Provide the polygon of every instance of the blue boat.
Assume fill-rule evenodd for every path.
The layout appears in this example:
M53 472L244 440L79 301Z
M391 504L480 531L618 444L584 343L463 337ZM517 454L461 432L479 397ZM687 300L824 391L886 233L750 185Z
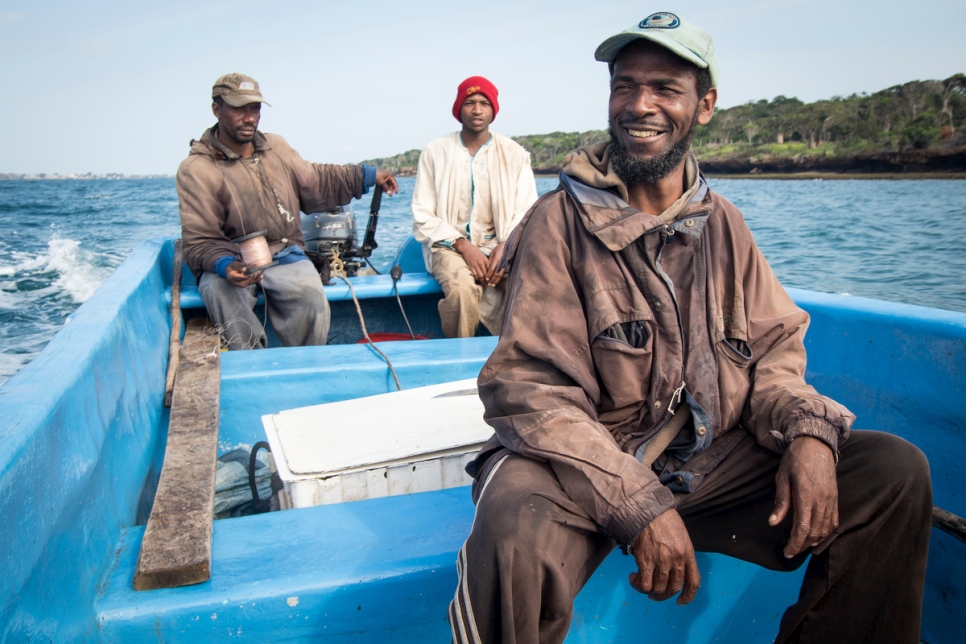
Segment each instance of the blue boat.
M474 511L467 488L462 487L266 513L214 521L210 579L190 586L137 591L132 583L165 451L170 411L163 405L169 339L174 240L160 239L143 243L69 320L42 353L0 389L0 640L5 642L388 641L445 641L450 636L445 612L456 585L455 555L469 531ZM895 432L920 446L931 462L936 505L958 516L966 515L964 452L966 444L966 314L793 289L792 297L813 316L807 342L810 382L857 413L859 426ZM638 642L643 628L653 642L771 642L784 608L795 599L802 572L782 575L717 555L697 555L704 582L693 604L654 603L632 591L626 580L632 563L617 552L609 557L579 596L568 642ZM261 417L285 410L391 392L397 388L385 361L368 346L355 344L361 335L349 287L340 283L326 288L333 310L332 345L220 354L219 451L266 440ZM476 377L496 338L441 339L435 305L441 292L424 270L418 248L410 238L396 257L404 272L396 285L388 275L349 278L371 332L407 332L396 298L397 289L414 329L431 340L379 343L405 389ZM966 545L944 530L933 529L921 639L928 644L961 640L966 603ZM203 308L190 273L184 272L180 307L188 314Z

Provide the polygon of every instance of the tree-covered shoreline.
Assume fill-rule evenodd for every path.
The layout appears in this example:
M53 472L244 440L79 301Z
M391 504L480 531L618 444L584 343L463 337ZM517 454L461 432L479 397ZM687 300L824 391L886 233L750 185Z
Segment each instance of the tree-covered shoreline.
M782 96L717 110L709 125L697 128L693 148L705 173L737 175L816 173L893 173L966 173L966 75L960 73L943 80L912 81L870 94L856 94L808 103ZM606 129L575 133L555 133L512 137L531 153L534 170L539 173L558 173L566 154L578 148L609 139ZM406 176L414 176L420 150L411 150L393 157L364 161Z

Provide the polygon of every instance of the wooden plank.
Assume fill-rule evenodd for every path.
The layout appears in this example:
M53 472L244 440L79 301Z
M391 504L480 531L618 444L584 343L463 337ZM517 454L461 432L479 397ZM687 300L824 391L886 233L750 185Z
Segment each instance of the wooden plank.
M207 320L195 318L188 322L174 386L166 451L157 492L143 538L133 588L141 590L197 584L210 579L211 543L217 450L220 374L219 336Z
M933 511L933 526L942 530L962 542L966 544L966 520L935 505Z
M174 381L178 366L180 354L179 350L182 319L181 314L180 295L183 259L182 248L182 241L179 237L174 243L174 250L171 295L171 316L172 322L169 340L169 357L164 398L164 406L170 409L172 402Z

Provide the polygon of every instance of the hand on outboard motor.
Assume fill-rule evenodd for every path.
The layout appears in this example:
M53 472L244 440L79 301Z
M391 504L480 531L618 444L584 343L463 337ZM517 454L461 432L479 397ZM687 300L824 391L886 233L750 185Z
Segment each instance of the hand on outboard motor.
M383 170L376 170L376 185L382 188L383 191L392 196L398 192L398 185L396 179L390 172Z

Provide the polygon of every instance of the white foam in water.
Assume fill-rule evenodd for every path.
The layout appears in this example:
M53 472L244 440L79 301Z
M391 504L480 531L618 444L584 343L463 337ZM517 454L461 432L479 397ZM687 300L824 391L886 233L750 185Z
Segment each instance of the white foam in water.
M68 293L75 302L82 303L87 300L110 274L111 269L94 265L95 254L80 248L80 242L69 239L63 239L55 235L48 242L47 269L55 271L60 275L52 285Z
M31 354L16 354L0 353L0 385L14 375L34 356Z
M48 260L47 256L42 254L40 255L32 256L19 252L14 252L9 254L8 258L13 262L8 265L0 265L0 277L9 277L37 270L45 266Z
M6 281L0 280L0 310L17 310L29 302L28 298L16 290L16 284L11 281Z

